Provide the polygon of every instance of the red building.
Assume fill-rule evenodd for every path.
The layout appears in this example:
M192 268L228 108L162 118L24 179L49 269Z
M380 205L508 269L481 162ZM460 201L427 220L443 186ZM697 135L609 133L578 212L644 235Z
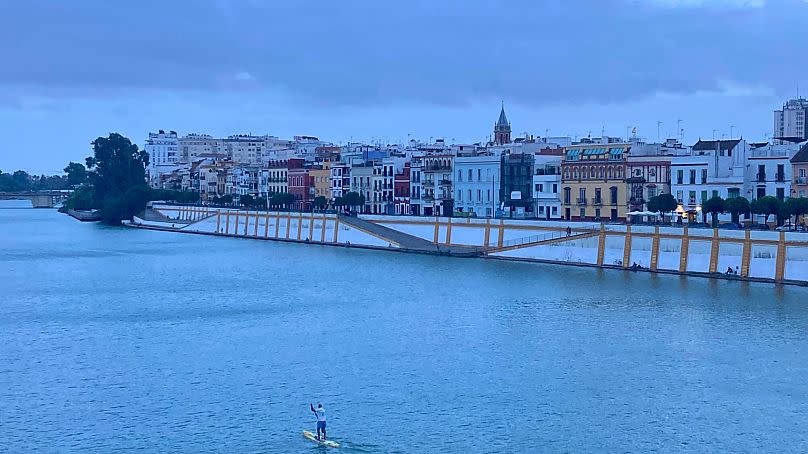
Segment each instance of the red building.
M401 172L396 172L394 176L394 204L395 214L401 214L406 215L410 214L410 176L411 170L410 163L406 162Z
M313 178L309 175L309 171L305 166L305 160L301 158L293 158L288 160L288 171L287 175L288 181L288 191L295 199L293 206L293 210L303 211L307 211L311 210L314 196L314 185Z

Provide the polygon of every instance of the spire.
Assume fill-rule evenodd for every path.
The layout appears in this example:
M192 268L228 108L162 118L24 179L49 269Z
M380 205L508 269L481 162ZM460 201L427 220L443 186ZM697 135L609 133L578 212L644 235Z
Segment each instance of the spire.
M503 100L501 110L498 121L497 122L497 126L507 126L510 124L509 123L505 114L504 109L504 102Z

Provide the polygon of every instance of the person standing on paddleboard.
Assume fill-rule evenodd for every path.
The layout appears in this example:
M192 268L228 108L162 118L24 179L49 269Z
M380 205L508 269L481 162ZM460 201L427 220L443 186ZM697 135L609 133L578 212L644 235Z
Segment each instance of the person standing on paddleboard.
M326 440L326 420L325 411L323 407L322 403L318 403L317 409L314 408L313 404L310 404L311 411L314 413L317 419L317 439L322 441Z

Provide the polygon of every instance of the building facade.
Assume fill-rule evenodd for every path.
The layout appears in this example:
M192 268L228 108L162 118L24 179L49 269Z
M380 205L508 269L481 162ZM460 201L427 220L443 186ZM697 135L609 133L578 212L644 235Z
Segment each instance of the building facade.
M549 220L554 219L560 219L562 215L561 200L561 189L562 185L561 170L561 162L563 154L563 150L559 149L547 149L539 152L534 159L533 186L533 193L532 197L534 204L534 209L533 214L536 218Z
M781 109L774 111L774 136L775 140L797 140L801 141L808 140L808 127L806 127L806 121L808 121L808 99L802 98L788 100Z
M402 215L407 215L411 214L410 209L410 198L411 188L410 184L411 174L411 166L410 162L406 162L400 171L396 171L394 178L394 202L395 214Z
M422 199L423 201L423 214L427 216L452 216L454 209L454 205L452 185L452 171L454 156L450 154L436 154L424 156L422 169L421 173L422 177L421 183L423 187Z
M562 196L563 218L567 220L576 220L599 221L603 220L618 221L625 220L628 199L625 179L627 160L630 148L630 143L590 143L567 146L562 163Z
M534 165L534 153L507 153L500 156L500 191L499 195L504 211L503 216L520 218L533 217L533 210L534 206L532 196Z
M454 189L455 211L465 213L477 217L493 217L500 203L500 157L488 154L483 154L474 156L459 156L454 159Z
M808 197L808 143L805 143L800 149L791 159L793 181L791 195L793 197Z

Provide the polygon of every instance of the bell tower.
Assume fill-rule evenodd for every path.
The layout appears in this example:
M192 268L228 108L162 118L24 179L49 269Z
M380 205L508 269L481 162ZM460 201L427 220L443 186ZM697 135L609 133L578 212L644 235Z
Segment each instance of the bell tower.
M504 103L503 101L499 118L494 127L494 144L500 145L507 144L511 142L511 127L508 121L504 111Z

